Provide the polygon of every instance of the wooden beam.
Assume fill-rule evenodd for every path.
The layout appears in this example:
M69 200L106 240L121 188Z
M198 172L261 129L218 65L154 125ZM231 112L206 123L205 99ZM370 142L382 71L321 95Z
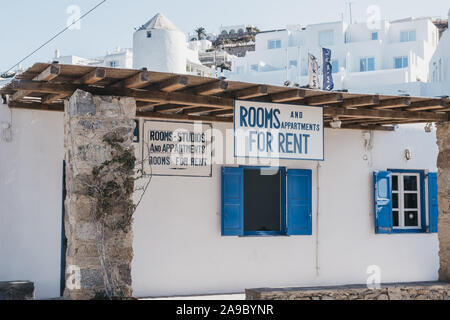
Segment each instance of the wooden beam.
M183 105L173 104L164 104L162 105L158 105L153 107L153 112L164 112L176 110L182 109L183 107L187 107Z
M138 112L137 115L139 117L149 118L166 119L188 120L191 121L199 121L222 122L231 123L233 122L233 118L220 117L202 116L197 116L182 114L172 114L166 113L164 114L156 112Z
M340 93L332 93L330 94L325 94L306 98L306 104L309 105L323 105L332 103L341 102L343 101L343 95Z
M344 129L357 130L364 130L391 131L395 131L395 128L392 126L369 125L368 125L341 125L343 126L339 129L335 129L338 130ZM327 124L324 126L330 128L330 126L331 125Z
M213 116L217 116L232 115L234 114L234 110L233 109L229 109L227 110L223 110L213 111L208 114L208 115Z
M60 66L56 65L57 64L53 64L48 67L42 72L40 74L33 78L34 81L50 81L54 79L60 75Z
M428 110L439 109L447 107L446 102L442 99L431 99L433 100L420 101L416 102L412 102L409 107L405 108L406 110L411 111L419 111Z
M252 87L245 89L240 90L234 93L234 97L238 99L248 99L262 96L267 95L268 91L268 90L267 86L263 85L259 85L259 86Z
M214 110L209 107L197 107L195 108L191 108L183 109L183 113L186 114L191 115L189 114L205 113L209 111Z
M382 100L375 106L370 109L380 110L396 108L405 107L409 106L411 103L410 98L404 97L400 97L402 98L394 98L390 99Z
M346 108L355 108L365 106L369 106L378 104L380 102L379 97L378 95L368 95L370 96L366 96L354 98L344 99L343 103L342 101L342 106Z
M24 80L19 81L14 81L10 84L12 89L17 90L26 90L34 92L66 94L68 96L72 95L77 89L80 89L98 95L126 96L135 98L138 101L143 101L156 103L173 104L196 106L205 106L214 107L222 109L234 107L234 99L214 96L205 96L195 95L179 92L166 93L164 92L155 90L141 91L123 88L114 88L110 87L104 88L82 85L39 82Z
M60 73L60 68L58 65L52 64L43 71L38 75L33 78L33 81L50 81L56 78ZM20 100L24 98L31 93L33 92L31 91L23 90L19 90L12 95L12 99L10 100L15 101Z
M98 82L101 81L106 78L106 69L104 68L97 68L93 70L84 75L83 77L75 81L74 82L74 83L81 84L90 85Z
M391 119L421 120L438 121L446 121L446 115L442 113L443 114L428 112L423 112L401 111L382 110L360 109L350 109L339 107L334 107L326 106L324 109L324 115L334 117L342 115L345 116L349 116L358 118L368 118Z
M193 87L193 92L200 95L211 95L223 92L227 90L228 88L228 83L227 81L219 80L221 81L217 81L201 85L194 88Z
M297 100L301 100L305 98L305 90L297 89L283 92L275 93L270 96L272 102L278 103L285 102L293 101Z
M51 111L64 112L64 105L62 104L53 104L31 103L20 102L14 101L10 101L7 105L11 108L23 109L32 110L36 110Z
M147 71L142 71L137 74L129 78L122 81L115 86L120 86L124 88L132 89L136 89L144 87L148 85L150 81L150 73Z
M188 77L184 76L176 76L171 78L170 78L155 85L155 89L156 88L164 92L173 92L183 88L187 86L189 82L189 81Z
M14 101L20 100L22 99L32 92L33 91L19 90L12 95L11 100Z
M48 94L41 98L42 103L45 104L50 104L55 101L58 100L62 99L66 97L68 97L64 94Z

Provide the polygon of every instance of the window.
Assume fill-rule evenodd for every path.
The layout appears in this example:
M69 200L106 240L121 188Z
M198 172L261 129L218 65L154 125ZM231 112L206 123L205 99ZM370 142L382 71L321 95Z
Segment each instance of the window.
M416 32L415 30L412 30L408 31L403 31L401 32L400 41L403 42L416 41Z
M268 49L274 49L281 48L281 40L269 40L268 43Z
M360 61L360 72L373 71L375 70L375 58L361 58Z
M371 35L371 39L374 40L378 40L378 32L372 32Z
M337 60L333 60L331 64L332 64L332 73L338 73L339 71L339 61Z
M117 66L117 62L115 61L110 61L109 64L110 67L115 68Z
M392 190L393 224L393 229L398 229L421 228L421 223L420 210L421 206L420 199L421 192L420 187L420 174L412 173L392 173Z
M402 57L395 57L394 60L394 68L396 69L407 68L408 66L408 57L406 56Z
M289 65L290 69L292 67L296 68L298 64L297 65L297 60L291 60L289 61Z
M375 220L376 234L389 233L426 232L437 232L438 207L437 202L437 174L431 172L427 174L421 170L392 170L386 171L379 171L374 173L374 188Z
M330 30L331 31L320 31L319 34L319 45L323 46L330 45L334 45L334 31Z
M252 71L256 71L257 72L259 68L258 69L258 64L253 64L255 65L251 65L251 69Z
M312 235L312 170L287 170L282 168L241 167L237 168L223 167L222 172L222 236L263 236L286 235Z
M151 38L152 36L152 32L151 31L147 31L147 38Z
M237 66L236 69L236 73L239 74L244 74L244 70L245 72L244 66Z

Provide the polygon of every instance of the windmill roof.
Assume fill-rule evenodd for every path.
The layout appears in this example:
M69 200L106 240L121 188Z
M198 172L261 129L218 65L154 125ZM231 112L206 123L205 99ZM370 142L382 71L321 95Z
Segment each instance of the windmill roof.
M173 31L177 31L181 32L181 30L176 27L169 19L162 14L158 13L150 20L141 27L141 29L146 30L157 29L161 29Z

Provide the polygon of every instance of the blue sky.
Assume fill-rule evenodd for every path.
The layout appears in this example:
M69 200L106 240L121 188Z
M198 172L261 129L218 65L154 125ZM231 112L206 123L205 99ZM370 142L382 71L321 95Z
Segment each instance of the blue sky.
M224 0L220 1L210 0L165 0L161 1L141 0L106 0L108 1L81 22L81 30L70 30L22 64L27 67L36 62L45 62L51 59L56 48L60 49L62 55L72 54L87 57L101 56L117 46L131 47L134 28L146 22L159 11L164 14L185 33L192 32L197 26L203 26L210 32L217 32L221 25L246 24L254 24L262 30L284 27L288 24L306 24L340 20L342 12L348 20L348 0L317 0L313 1L293 0ZM79 5L82 15L101 0L15 0L13 1L3 1L0 10L1 17L0 24L0 72L6 70L66 26L69 15L66 11L70 5ZM448 0L353 0L353 19L360 23L366 21L366 10L371 5L378 5L381 11L381 18L396 19L412 16L427 16L446 17L450 4Z

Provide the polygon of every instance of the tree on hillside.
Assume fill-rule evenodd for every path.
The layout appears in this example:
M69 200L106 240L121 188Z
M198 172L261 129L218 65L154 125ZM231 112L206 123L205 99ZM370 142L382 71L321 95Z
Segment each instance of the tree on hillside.
M206 38L206 29L203 27L198 27L195 31L197 35L197 39L200 40L204 38L205 36Z

